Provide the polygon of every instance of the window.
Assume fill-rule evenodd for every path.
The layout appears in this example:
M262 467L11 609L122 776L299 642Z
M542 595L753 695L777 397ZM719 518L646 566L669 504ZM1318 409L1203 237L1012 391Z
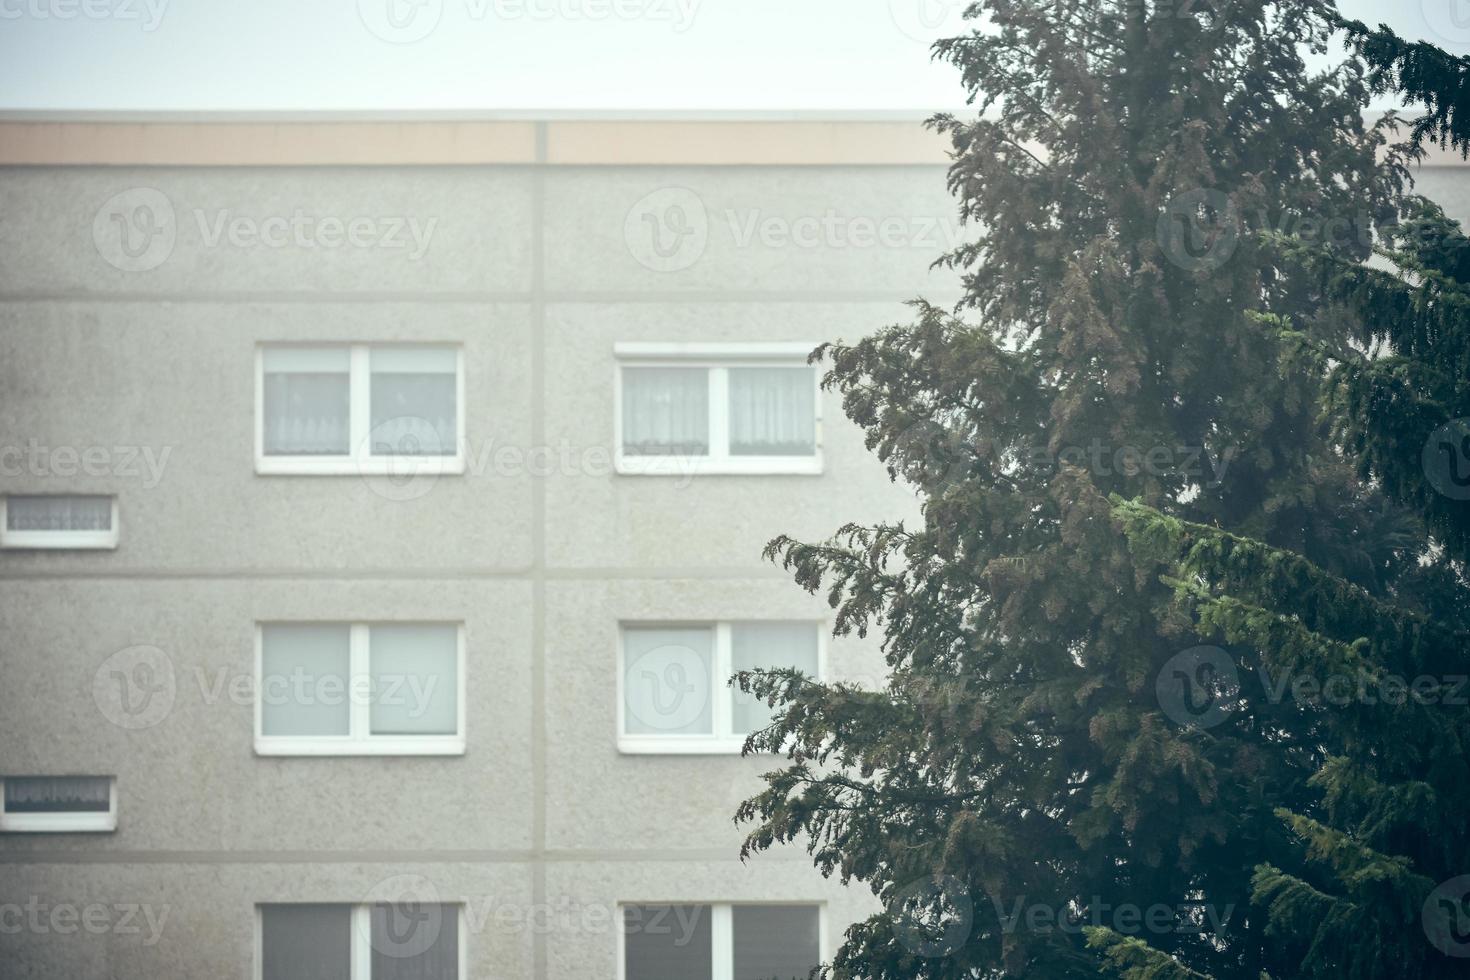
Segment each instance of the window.
M258 906L259 980L457 980L465 976L459 905L415 902L411 903L337 904L270 904Z
M262 474L337 474L396 475L408 466L415 473L462 473L464 468L463 437L463 375L461 350L447 345L393 346L383 345L293 346L266 346L258 350L256 469Z
M821 675L821 632L816 622L739 622L699 624L626 624L622 625L619 682L619 749L629 753L738 753L746 736L769 722L771 709L763 702L726 684L732 675L743 669L793 667L814 678Z
M621 980L804 980L821 961L821 911L818 905L623 905Z
M22 549L113 549L118 544L118 519L116 497L102 495L9 495L1 498L0 547Z
M462 630L456 623L356 623L263 623L258 630L257 671L256 752L271 755L409 755L462 754L464 750L464 655Z
M0 779L0 831L29 832L110 832L117 828L117 805L114 778L105 776L11 776Z
M757 473L820 474L821 468L819 389L816 369L804 362L814 344L751 345L739 344L706 345L648 344L617 344L617 471L628 474Z

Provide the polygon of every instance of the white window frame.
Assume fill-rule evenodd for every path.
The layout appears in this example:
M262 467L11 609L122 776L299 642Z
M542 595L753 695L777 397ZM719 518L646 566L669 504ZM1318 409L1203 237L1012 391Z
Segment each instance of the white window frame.
M615 935L616 941L616 980L626 980L626 924L625 910L632 907L684 905L709 906L712 912L711 929L712 968L710 980L733 980L734 971L733 958L734 945L733 922L733 911L735 907L799 906L816 909L818 914L819 963L825 963L831 955L827 938L828 910L826 901L786 900L739 901L679 900L665 898L645 900L620 900L616 905Z
M827 651L826 634L821 621L793 618L761 620L752 619L667 621L628 620L618 622L616 701L617 746L620 753L634 755L739 755L748 735L733 733L733 697L739 690L725 684L733 674L732 626L747 624L800 624L810 626L817 634L817 681L827 676ZM626 729L627 706L625 693L627 663L626 630L631 629L711 629L714 634L713 669L710 677L712 734L656 733L628 733Z
M658 476L773 474L778 475L820 475L823 471L823 433L821 373L806 362L817 343L663 343L621 342L614 344L614 429L615 472L625 475ZM729 451L728 369L744 367L799 367L812 369L814 392L814 453L809 456L732 456ZM708 369L710 375L708 385L709 454L704 457L685 454L639 456L625 454L623 435L623 369L641 367L683 367Z
M118 805L117 792L117 780L115 776L103 777L88 775L80 778L105 778L109 780L109 807L107 811L79 812L50 812L6 813L4 802L4 779L0 777L0 832L47 833L92 832L112 832L116 830ZM49 774L24 774L54 778L73 778L78 774L67 774L56 776ZM14 774L11 778L21 778L21 774Z
M119 540L119 512L118 499L115 494L81 493L36 494L17 493L0 496L0 549L18 549L47 550L57 549L80 550L111 550L117 548ZM94 530L32 530L14 531L8 530L8 501L10 496L110 497L111 501L110 529L104 531Z
M263 909L269 905L292 904L341 905L350 906L351 937L350 954L350 980L371 980L372 947L371 942L371 905L353 901L283 899L277 902L256 903L254 907L254 960L252 974L253 980L263 980L264 954ZM462 980L467 980L467 949L469 942L464 902L447 901L438 904L453 906L457 920L457 976Z
M255 665L254 750L259 756L417 756L464 755L466 748L466 648L464 622L426 620L382 621L310 620L271 620L257 622L255 634ZM371 672L370 635L373 626L434 625L454 626L456 630L457 679L456 732L450 735L371 735L371 700L354 696L357 691L366 689ZM345 696L349 699L349 734L340 736L265 735L263 731L263 640L265 627L272 625L345 625L349 627L349 674Z
M331 475L388 476L400 474L407 468L414 475L462 475L465 471L466 448L465 423L465 363L463 345L446 342L345 343L325 341L320 343L298 342L257 344L255 356L255 470L259 475ZM456 444L453 456L371 455L368 442L371 431L371 353L374 349L419 348L425 347L453 348L456 359ZM349 353L349 453L341 456L267 455L264 450L264 356L267 349L346 349Z

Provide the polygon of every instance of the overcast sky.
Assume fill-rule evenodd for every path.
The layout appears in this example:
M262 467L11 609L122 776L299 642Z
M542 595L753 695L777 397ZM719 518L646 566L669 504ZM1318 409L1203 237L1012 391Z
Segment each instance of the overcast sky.
M234 110L902 110L956 107L961 100L954 70L928 61L927 41L951 30L963 0L0 0L0 109ZM1470 4L1465 0L1343 0L1345 12L1470 55Z

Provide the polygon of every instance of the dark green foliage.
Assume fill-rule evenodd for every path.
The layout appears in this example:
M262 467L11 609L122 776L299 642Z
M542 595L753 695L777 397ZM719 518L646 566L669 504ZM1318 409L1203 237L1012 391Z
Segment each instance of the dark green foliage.
M1279 934L1278 908L1304 909L1305 896L1261 875L1261 866L1296 870L1303 830L1279 814L1317 814L1328 790L1310 782L1359 742L1321 704L1271 696L1272 670L1355 669L1433 616L1398 593L1436 580L1425 601L1454 602L1455 587L1420 561L1425 531L1318 415L1333 385L1323 352L1352 350L1365 329L1280 236L1312 243L1325 261L1354 267L1369 255L1374 229L1398 217L1405 171L1384 130L1362 122L1372 86L1360 61L1309 76L1300 52L1326 46L1339 20L1327 0L1179 5L992 0L975 5L989 29L936 46L959 69L982 118L934 120L956 147L949 183L979 237L943 260L963 276L966 298L955 312L916 303L913 322L817 351L848 413L894 476L919 488L924 519L916 525L846 526L824 544L778 538L767 550L805 587L830 597L839 633L880 631L892 679L877 693L777 673L742 675L740 683L779 706L778 722L750 739L750 751L788 751L790 761L738 815L752 826L744 853L800 841L825 873L868 883L887 910L850 929L829 974L861 978L1094 977L1108 964L1134 978L1208 975L1221 980L1291 977L1303 954ZM1218 642L1241 674L1232 709L1206 730L1170 713L1158 692L1182 650ZM1218 587L1180 565L1194 546L1219 549L1242 578L1266 569L1281 577L1272 588L1319 587L1306 623L1278 615L1270 594ZM1163 910L1165 917L1140 930L1120 910ZM1377 623L1377 608L1403 608L1402 618ZM1197 529L1230 533L1209 544Z
M1415 141L1430 140L1458 150L1464 155L1470 155L1470 59L1453 56L1431 44L1403 40L1384 24L1373 30L1361 22L1343 19L1342 23L1350 43L1372 69L1369 77L1376 92L1393 92L1425 107L1427 111L1416 121L1413 134Z

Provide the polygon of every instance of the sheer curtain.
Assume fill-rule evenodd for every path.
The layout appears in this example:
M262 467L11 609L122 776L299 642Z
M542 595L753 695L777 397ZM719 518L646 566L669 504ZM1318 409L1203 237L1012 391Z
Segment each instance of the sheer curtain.
M86 530L109 531L112 523L112 498L108 496L92 496L57 495L53 496L10 496L6 498L6 528L12 531L74 531Z
M454 349L430 347L408 348L388 347L371 349L371 452L375 455L455 455L457 440L457 358Z
M804 980L820 962L819 911L815 906L737 906L732 909L733 953L733 980Z
M346 347L313 349L295 348L267 349L263 355L263 448L266 455L346 455L349 451L350 427L350 401L349 397L350 353Z
M344 904L274 904L261 906L262 926L262 980L351 980L351 947L352 943L351 906Z
M398 904L378 903L371 910L371 976L372 980L458 980L458 918L456 906L447 904L405 903Z
M624 729L627 734L712 734L711 682L714 668L714 632L712 628L666 627L626 627L623 632L624 658Z
M732 455L798 456L815 454L815 381L812 368L733 368L729 370L730 451Z
M818 626L813 623L791 622L732 623L731 632L731 671L778 668L796 668L812 678L818 675ZM761 700L736 688L732 690L732 724L736 734L748 734L770 723L772 710Z
M106 812L110 810L111 777L7 777L4 781L4 799L6 811L12 813L43 812L48 813L71 812Z
M704 368L629 367L622 370L622 401L623 451L631 455L707 455L709 451L709 370Z
M375 735L455 734L457 730L458 634L456 626L444 624L380 624L371 627L369 635L369 656L374 695L371 707L371 733Z
M347 695L350 667L350 627L345 624L274 624L263 627L261 688L262 734L269 736L324 736L349 735L350 705ZM323 683L325 678L333 678L329 685Z

